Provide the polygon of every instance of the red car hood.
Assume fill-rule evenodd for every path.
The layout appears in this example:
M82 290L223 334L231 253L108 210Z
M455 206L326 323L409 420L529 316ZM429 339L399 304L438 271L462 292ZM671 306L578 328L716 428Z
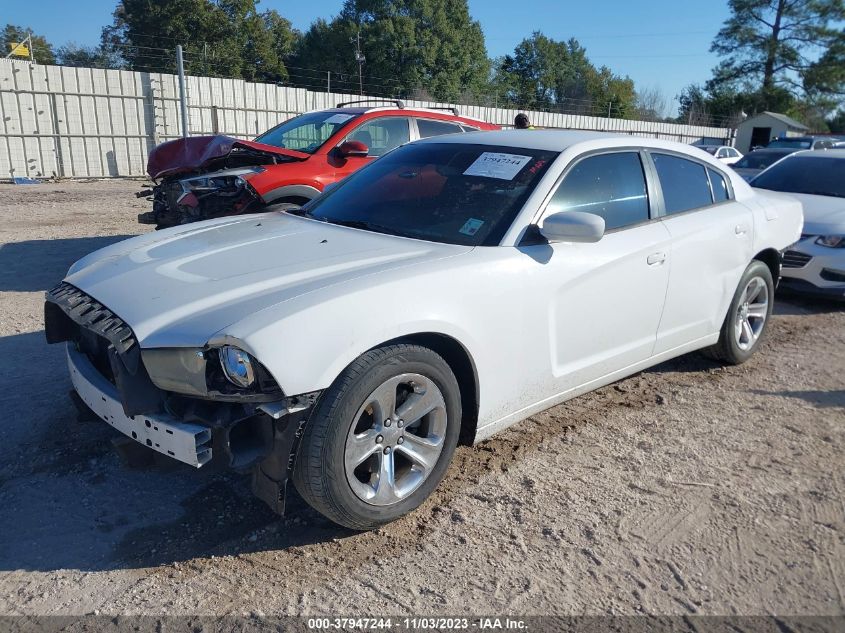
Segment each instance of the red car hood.
M304 160L311 156L307 153L281 148L252 141L236 139L228 136L217 135L188 137L166 142L153 149L148 158L147 173L154 180L167 176L199 169L216 160L223 158L236 148L247 149L260 152L272 157L284 156L289 159Z

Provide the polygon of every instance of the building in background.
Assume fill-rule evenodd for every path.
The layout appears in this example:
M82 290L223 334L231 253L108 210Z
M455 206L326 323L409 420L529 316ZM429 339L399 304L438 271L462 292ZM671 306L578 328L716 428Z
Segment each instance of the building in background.
M782 137L801 136L805 135L810 131L808 127L797 121L783 114L767 111L751 117L739 124L737 131L735 147L742 153L748 153L752 147L761 146L766 146L773 138Z

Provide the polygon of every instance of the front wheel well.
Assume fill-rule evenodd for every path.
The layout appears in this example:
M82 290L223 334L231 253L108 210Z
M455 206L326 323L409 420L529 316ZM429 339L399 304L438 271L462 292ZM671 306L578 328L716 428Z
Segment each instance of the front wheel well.
M754 260L758 260L766 264L770 270L774 284L777 285L780 276L781 264L781 257L778 251L772 248L768 248L760 252L753 257Z
M284 197L274 200L266 206L268 207L273 205L280 204L294 204L300 206L302 206L311 200L305 197L299 196L287 196L289 197Z
M461 428L459 438L459 444L469 446L473 444L477 427L479 404L479 388L477 374L473 360L465 348L455 339L449 336L437 333L418 333L405 336L383 343L384 346L399 343L411 343L430 349L442 357L450 367L455 375L460 389L462 412Z

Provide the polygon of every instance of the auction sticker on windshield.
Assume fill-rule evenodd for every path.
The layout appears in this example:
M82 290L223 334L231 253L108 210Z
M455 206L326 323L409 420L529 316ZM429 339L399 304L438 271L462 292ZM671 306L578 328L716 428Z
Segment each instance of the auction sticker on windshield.
M473 218L469 218L463 226L459 231L460 233L465 234L469 236L475 235L484 223L485 221Z
M484 152L465 170L464 175L471 176L478 176L508 180L512 180L527 163L533 159L529 156L490 152Z

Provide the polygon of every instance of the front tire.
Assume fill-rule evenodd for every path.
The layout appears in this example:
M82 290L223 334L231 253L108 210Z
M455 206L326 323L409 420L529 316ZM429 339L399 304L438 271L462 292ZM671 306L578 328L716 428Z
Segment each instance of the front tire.
M414 510L432 493L444 476L456 447L460 429L461 411L459 385L449 365L432 350L417 345L395 344L371 350L354 361L321 397L307 426L294 469L294 485L307 503L335 523L356 530L374 529Z
M733 365L744 363L751 357L759 346L764 335L772 312L774 300L774 285L770 269L766 264L758 260L754 260L749 264L738 285L721 330L719 339L716 344L702 351L709 357Z

